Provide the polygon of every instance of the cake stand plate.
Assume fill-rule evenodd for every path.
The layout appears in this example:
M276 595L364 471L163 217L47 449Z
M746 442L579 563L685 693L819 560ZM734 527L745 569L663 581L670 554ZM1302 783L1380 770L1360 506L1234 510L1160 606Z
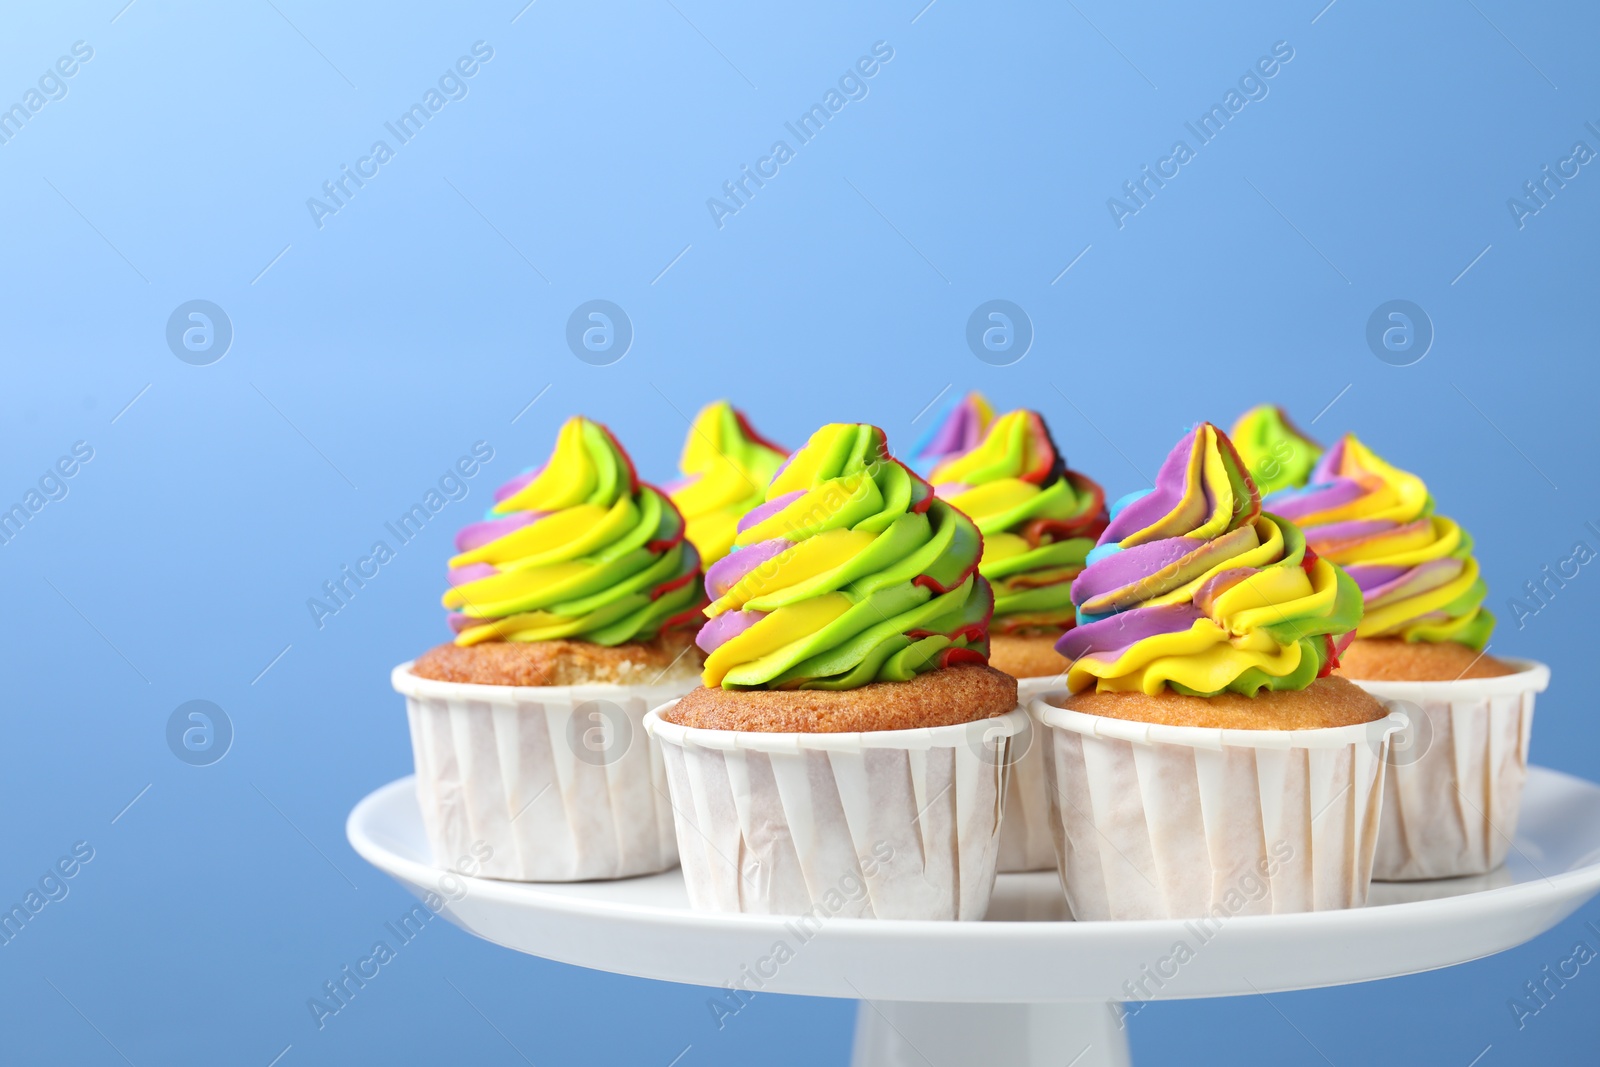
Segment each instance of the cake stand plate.
M1234 917L1209 921L1069 921L1055 872L999 876L987 921L975 923L826 919L805 924L779 917L712 914L690 911L680 871L604 883L532 884L457 877L433 867L410 777L392 783L363 798L348 817L347 836L359 855L423 898L431 892L447 918L470 933L515 950L570 964L660 980L721 988L714 1000L736 1013L748 991L859 999L856 1067L963 1064L1104 1066L1128 1063L1122 1002L1267 993L1381 979L1458 964L1514 947L1552 928L1600 890L1600 786L1549 769L1531 767L1511 859L1496 872L1472 878L1374 885L1367 908L1328 912Z

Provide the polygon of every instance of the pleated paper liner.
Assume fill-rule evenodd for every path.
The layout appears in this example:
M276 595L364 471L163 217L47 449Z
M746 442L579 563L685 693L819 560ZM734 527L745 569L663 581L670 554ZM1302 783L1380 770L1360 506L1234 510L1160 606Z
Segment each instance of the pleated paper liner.
M1057 861L1049 821L1049 792L1045 777L1044 743L1031 717L1027 726L1013 741L1012 769L1007 788L999 851L998 870L1002 873L1055 869ZM1018 679L1019 703L1025 710L1035 696L1064 687L1064 675Z
M1370 881L1389 736L1402 725L1394 714L1369 724L1306 731L1232 730L1156 725L1090 715L1059 708L1039 698L1029 708L1043 731L1045 765L1060 876L1072 915L1078 920L1224 917L1358 907L1365 902Z
M803 916L808 923L834 917L977 920L984 918L996 874L1001 818L1012 736L1026 728L1026 714L1020 707L1002 716L955 726L855 733L770 733L687 728L665 720L670 704L650 714L646 724L664 754L689 902L697 910Z
M1550 670L1540 662L1513 660L1518 673L1496 677L1437 682L1353 681L1406 718L1406 729L1396 736L1387 773L1374 876L1378 880L1403 881L1483 874L1502 865L1515 836L1526 778L1535 696L1549 685Z
M678 862L662 758L643 727L649 709L682 695L698 683L694 677L653 685L591 685L523 687L442 682L413 676L408 662L392 671L393 686L406 697L415 763L418 801L436 865L451 868L464 856L491 852L481 867L482 876L506 880L559 882L630 877L668 870Z

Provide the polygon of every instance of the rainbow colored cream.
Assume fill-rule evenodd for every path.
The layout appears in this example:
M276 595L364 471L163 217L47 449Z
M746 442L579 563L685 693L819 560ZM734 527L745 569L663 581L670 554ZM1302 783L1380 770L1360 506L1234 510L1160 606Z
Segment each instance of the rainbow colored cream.
M972 518L985 539L980 573L994 585L995 605L992 632L1060 632L1073 627L1076 617L1070 589L1107 521L1104 493L1097 483L1066 467L1044 420L1037 412L1018 409L995 420L977 446L940 464L930 477L938 495Z
M917 674L960 663L988 661L988 625L994 602L990 584L977 572L984 541L973 521L934 495L930 485L889 454L883 431L867 424L832 424L819 429L775 474L761 503L739 521L734 551L707 571L706 586L712 600L696 642L707 654L702 680L708 687L851 689L876 681L907 681Z
M910 454L910 465L920 475L926 476L942 462L971 450L981 442L995 418L995 410L980 393L973 391L945 402L926 430L913 444Z
M1281 407L1263 404L1246 411L1235 423L1229 435L1246 467L1263 495L1269 495L1281 489L1304 486L1324 449L1297 427Z
M1165 688L1187 695L1211 696L1228 690L1253 697L1261 690L1301 690L1337 663L1335 637L1353 631L1362 614L1361 593L1350 576L1309 549L1294 522L1262 512L1259 492L1226 434L1205 422L1180 441L1163 463L1153 489L1117 501L1108 525L1071 590L1080 623L1055 645L1071 662L1066 679L1070 690L1139 691L1153 696Z
M704 600L698 555L684 534L684 521L663 493L638 481L631 460L604 425L574 416L561 427L554 451L544 466L515 477L495 492L495 503L483 520L459 531L443 602L460 646L496 640L525 642L568 638L609 645L652 639L665 629L695 622Z
M1302 525L1308 542L1320 555L1344 567L1362 591L1366 609L1356 633L1359 638L1396 637L1411 641L1454 641L1479 651L1486 645L1494 626L1494 616L1482 606L1486 593L1470 535L1451 519L1435 514L1433 501L1422 479L1383 461L1351 434L1341 439L1322 457L1305 488L1277 493L1266 502L1273 510Z
M665 488L686 521L686 536L693 543L706 567L723 558L732 548L740 516L762 502L765 487L786 457L788 452L755 433L744 415L725 401L717 401L702 408L692 424L679 461L683 478Z

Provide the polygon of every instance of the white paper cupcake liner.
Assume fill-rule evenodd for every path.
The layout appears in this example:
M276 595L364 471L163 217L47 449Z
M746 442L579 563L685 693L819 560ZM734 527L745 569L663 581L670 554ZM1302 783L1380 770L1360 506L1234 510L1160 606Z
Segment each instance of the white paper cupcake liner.
M699 681L691 677L653 685L593 685L522 687L441 682L415 676L406 662L391 673L395 689L406 696L416 772L417 798L436 864L447 868L486 845L493 853L481 866L484 877L518 881L572 881L619 878L663 871L676 865L675 840L662 758L644 730L643 719L651 708L691 690Z
M1389 735L1402 725L1394 714L1370 724L1302 731L1232 730L1145 724L1071 711L1035 698L1029 709L1044 729L1046 772L1061 881L1073 916L1078 920L1225 917L1346 908L1363 905L1369 886Z
M1373 878L1386 881L1404 881L1484 874L1504 862L1516 831L1526 773L1535 696L1549 685L1549 667L1532 661L1509 660L1521 670L1511 675L1444 682L1404 682L1351 680L1404 716L1408 727L1396 737L1390 752Z
M649 714L645 726L663 749L689 903L696 910L801 916L806 923L837 917L962 920L983 919L993 887L1010 742L1027 724L1021 707L999 717L954 726L856 733L776 733L695 729L676 725L662 718L670 704Z
M1046 782L1043 733L1030 718L1028 724L1013 741L1011 774L1008 780L999 848L998 871L1004 873L1055 869L1057 862L1049 815L1049 789ZM1018 679L1019 703L1025 710L1036 696L1064 686L1064 675Z

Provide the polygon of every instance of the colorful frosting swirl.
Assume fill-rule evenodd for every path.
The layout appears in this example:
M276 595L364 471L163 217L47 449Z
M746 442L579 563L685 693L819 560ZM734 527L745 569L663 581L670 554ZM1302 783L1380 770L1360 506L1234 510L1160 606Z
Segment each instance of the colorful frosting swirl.
M1365 611L1356 632L1358 637L1399 637L1411 641L1454 641L1481 651L1493 630L1494 616L1482 606L1486 593L1470 535L1451 519L1434 514L1433 502L1421 478L1385 463L1352 435L1346 435L1321 458L1304 489L1277 492L1267 503L1272 510L1300 524L1314 551L1345 568L1364 593Z
M1153 695L1166 687L1183 694L1209 696L1228 690L1252 696L1260 690L1302 689L1337 663L1333 636L1350 632L1361 617L1361 594L1351 577L1307 547L1303 533L1291 521L1262 512L1259 493L1230 441L1217 427L1204 422L1178 444L1162 465L1153 489L1117 501L1109 524L1072 589L1080 623L1055 646L1070 661L1067 684L1070 690L1139 691Z
M1282 489L1304 486L1324 449L1298 428L1280 406L1263 404L1248 410L1235 423L1229 435L1253 479L1264 496Z
M725 556L733 545L738 520L746 511L762 502L765 487L788 453L755 432L742 413L723 400L703 407L694 420L684 446L679 465L684 478L666 487L672 500L684 517L687 535L706 567Z
M962 662L986 662L993 595L988 582L977 573L984 540L971 520L935 495L929 485L888 453L884 432L870 425L832 424L819 429L775 474L761 504L740 519L734 551L707 571L706 586L713 599L696 642L708 654L702 678L708 687L850 689L876 681L907 681L916 674Z
M996 602L991 630L1005 632L1040 630L1058 633L1075 625L1075 610L1071 597L1071 583L1083 569L1087 555L1107 522L1104 492L1098 484L1065 466L1043 418L1033 411L1017 410L996 419L977 446L936 466L930 478L937 494L974 520L985 539L980 573L992 582Z
M562 425L554 451L544 466L518 476L499 488L484 520L465 527L455 538L459 554L450 560L450 590L442 597L460 646L489 640L536 641L570 637L608 646L654 638L663 629L694 621L704 602L698 554L685 537L682 516L662 492L638 481L630 458L603 425L575 416Z
M973 391L946 402L925 432L920 436L912 447L910 465L920 475L925 476L946 459L969 451L980 443L995 417L994 409L980 393Z

